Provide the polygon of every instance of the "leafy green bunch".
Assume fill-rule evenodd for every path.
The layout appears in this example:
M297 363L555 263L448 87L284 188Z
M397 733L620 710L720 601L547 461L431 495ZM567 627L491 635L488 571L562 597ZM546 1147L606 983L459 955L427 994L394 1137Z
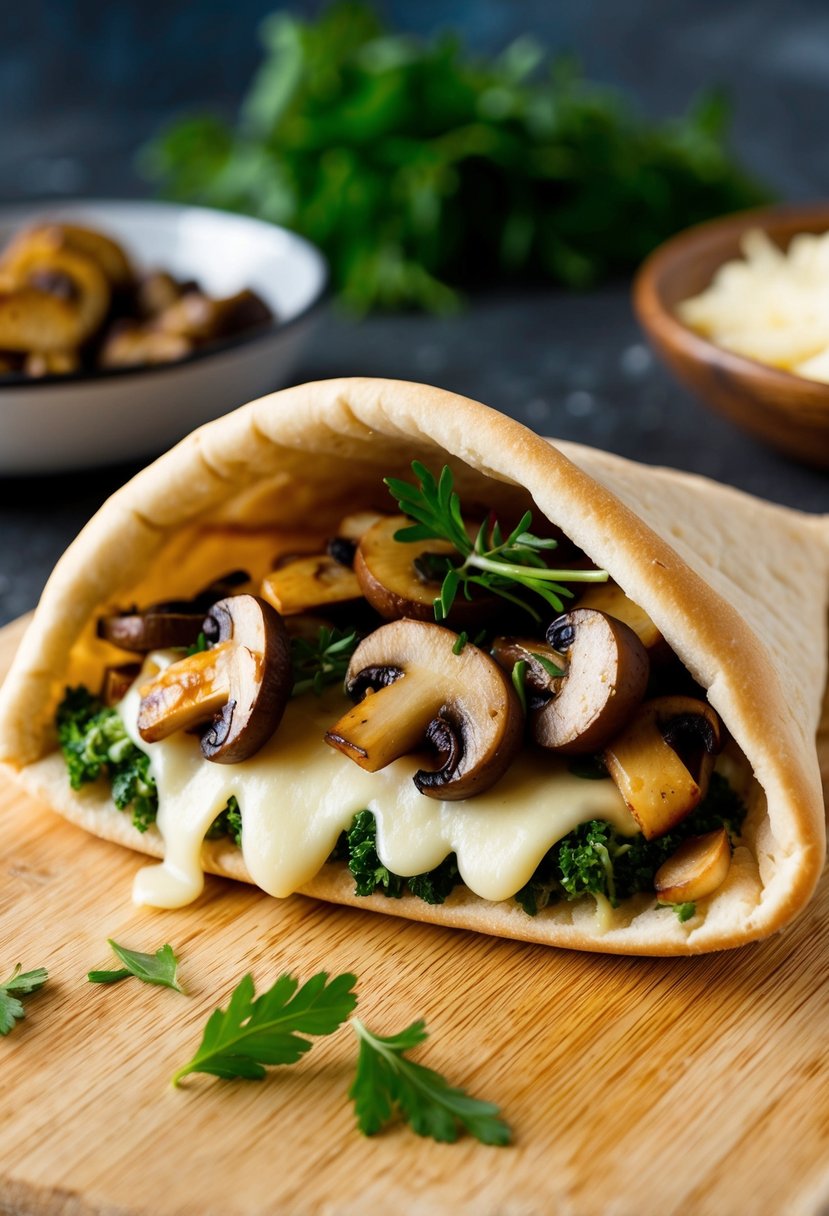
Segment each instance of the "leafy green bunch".
M387 31L366 3L330 4L314 22L277 12L262 24L263 61L252 81L234 128L212 115L177 120L141 153L142 170L171 197L246 212L296 229L324 249L341 296L355 310L415 306L444 312L458 305L457 286L520 276L582 288L634 267L660 240L691 223L763 201L766 194L737 167L725 143L726 107L718 95L703 98L682 118L656 125L636 115L620 94L585 81L574 67L528 36L488 60L472 58L455 36L440 34L428 43Z

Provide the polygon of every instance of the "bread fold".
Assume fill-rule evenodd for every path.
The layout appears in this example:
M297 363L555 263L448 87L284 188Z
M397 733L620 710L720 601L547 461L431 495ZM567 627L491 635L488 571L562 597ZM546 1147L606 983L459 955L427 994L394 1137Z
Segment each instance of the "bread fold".
M214 573L242 564L249 537L275 527L327 533L344 509L390 506L383 476L408 476L415 457L434 469L450 464L462 501L513 514L527 508L553 522L646 611L717 710L754 772L747 821L727 880L687 926L649 899L636 896L602 922L591 899L555 904L531 918L513 900L491 904L459 888L444 905L430 906L414 898L357 897L345 868L329 863L304 891L312 896L402 916L536 942L615 953L684 954L739 945L777 931L805 907L821 874L825 851L824 807L816 739L826 685L829 594L829 519L777 507L699 477L644 466L575 444L549 442L489 407L429 386L388 380L348 379L305 384L264 397L198 430L144 470L109 499L58 562L0 693L0 758L30 792L94 834L158 856L163 845L156 830L142 835L112 805L103 785L72 792L54 740L53 714L65 685L101 671L104 644L94 641L94 622L103 607L193 593L206 571L187 564L193 535L236 536L241 560L223 558ZM226 844L205 844L206 869L246 880L241 852Z

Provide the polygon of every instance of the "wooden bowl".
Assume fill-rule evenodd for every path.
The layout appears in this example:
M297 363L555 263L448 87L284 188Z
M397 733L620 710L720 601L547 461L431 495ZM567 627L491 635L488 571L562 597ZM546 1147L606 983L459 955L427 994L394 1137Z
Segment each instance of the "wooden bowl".
M821 234L829 230L829 203L757 209L717 219L686 230L658 247L641 266L633 283L633 302L636 315L654 349L680 380L707 405L786 454L816 467L829 468L829 386L727 351L691 330L674 315L678 303L703 291L720 265L740 255L739 240L748 229L760 228L784 250L797 233Z

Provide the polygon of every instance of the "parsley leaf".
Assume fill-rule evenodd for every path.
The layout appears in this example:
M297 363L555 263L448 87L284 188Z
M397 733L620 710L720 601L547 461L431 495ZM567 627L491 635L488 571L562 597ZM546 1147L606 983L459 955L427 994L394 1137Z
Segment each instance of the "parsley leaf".
M352 1024L360 1043L357 1071L348 1095L353 1099L358 1128L366 1135L373 1135L385 1127L397 1112L418 1135L444 1142L455 1142L461 1127L486 1145L505 1145L510 1142L511 1134L496 1105L472 1098L464 1090L450 1086L441 1074L406 1058L405 1052L424 1042L429 1037L423 1020L416 1021L398 1034L390 1036L374 1035L359 1019L353 1018Z
M95 983L115 983L133 976L146 983L164 986L183 993L177 979L177 968L179 962L170 944L164 944L154 955L130 950L111 939L107 942L125 967L115 970L97 970L88 972L88 981Z
M542 617L520 592L531 591L557 613L564 611L563 598L572 598L573 593L563 582L605 582L609 576L605 570L567 568L550 570L541 554L557 547L557 541L529 533L533 515L527 511L514 529L505 538L497 522L483 522L473 542L463 519L459 496L454 490L452 470L444 465L438 480L420 461L414 460L411 467L418 481L417 486L390 476L385 483L404 514L415 522L395 532L395 540L405 543L435 538L450 542L463 560L459 565L451 556L444 559L444 576L440 592L434 602L435 619L440 622L448 617L459 590L469 599L473 587L480 587L522 608L538 622Z
M344 974L329 980L327 972L320 972L300 987L297 979L286 973L280 976L272 987L254 999L254 981L250 974L244 976L232 994L226 1010L217 1009L208 1020L201 1043L194 1057L174 1074L173 1084L178 1085L182 1078L191 1073L200 1072L226 1079L237 1078L260 1080L266 1076L266 1066L295 1063L313 1044L301 1035L325 1035L333 1032L346 1020L356 1006L355 975Z
M8 979L0 985L0 1035L8 1035L18 1021L25 1017L25 1010L21 1000L12 993L26 995L36 992L44 985L48 977L46 969L40 968L24 973L21 969L21 964L17 964Z

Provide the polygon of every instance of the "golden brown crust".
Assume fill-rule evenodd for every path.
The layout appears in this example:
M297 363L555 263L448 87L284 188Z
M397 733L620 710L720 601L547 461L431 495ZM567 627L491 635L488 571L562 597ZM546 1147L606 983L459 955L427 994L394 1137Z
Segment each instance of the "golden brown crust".
M747 839L728 884L686 928L665 910L635 909L599 934L591 907L578 905L551 910L533 921L513 905L491 905L464 893L437 910L415 901L356 900L328 867L311 889L323 897L483 931L582 948L648 953L683 953L732 945L764 936L787 922L808 900L822 868L825 838L823 805L814 739L826 677L826 615L829 598L829 529L827 521L771 506L702 479L644 467L575 445L551 444L487 407L427 386L380 380L343 380L304 385L266 397L200 429L122 488L103 508L57 565L0 697L0 759L25 768L23 779L66 814L135 848L148 845L112 810L112 832L83 819L89 804L81 795L58 796L54 779L42 776L51 760L31 765L51 745L50 720L70 654L101 605L136 585L184 526L209 517L242 524L281 523L312 508L321 522L347 499L350 507L383 503L382 476L407 473L412 457L451 462L463 498L518 510L531 501L644 607L709 696L752 766L759 784ZM224 855L214 866L231 873L237 863Z

